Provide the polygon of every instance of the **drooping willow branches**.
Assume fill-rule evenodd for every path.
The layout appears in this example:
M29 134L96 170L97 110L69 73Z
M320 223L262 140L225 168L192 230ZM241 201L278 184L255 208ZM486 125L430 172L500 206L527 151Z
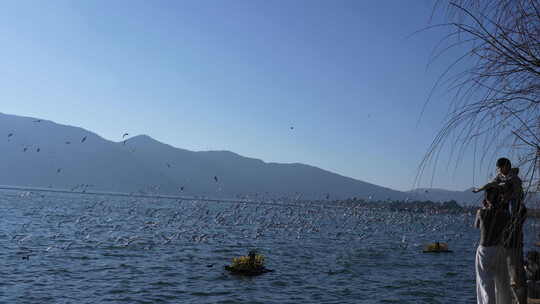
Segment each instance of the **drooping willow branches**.
M422 174L429 164L436 161L440 151L444 146L448 145L462 153L473 146L482 161L490 160L503 150L514 155L517 161L516 165L522 167L522 175L530 191L537 191L540 159L540 0L456 0L451 2L439 1L435 7L435 11L444 8L448 22L433 27L448 27L449 32L436 47L432 61L456 49L463 51L463 55L455 59L439 78L434 87L434 91L445 89L450 96L450 110L443 126L432 142L420 166L419 174Z

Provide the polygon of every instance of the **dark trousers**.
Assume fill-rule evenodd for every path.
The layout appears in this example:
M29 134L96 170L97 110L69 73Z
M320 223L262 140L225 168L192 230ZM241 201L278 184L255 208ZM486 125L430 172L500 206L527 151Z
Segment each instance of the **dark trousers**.
M527 304L527 287L526 276L524 268L523 251L523 247L522 246L515 248L506 248L507 255L506 260L507 265L510 279L511 289L514 299L514 303L519 304Z

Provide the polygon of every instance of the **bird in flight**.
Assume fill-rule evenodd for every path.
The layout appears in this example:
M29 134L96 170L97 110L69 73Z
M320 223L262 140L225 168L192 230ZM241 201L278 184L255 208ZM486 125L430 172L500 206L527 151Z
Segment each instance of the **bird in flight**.
M87 137L88 136L84 136L81 140L81 143L85 142L85 141Z
M130 134L128 133L124 133L122 136L122 138L124 138Z

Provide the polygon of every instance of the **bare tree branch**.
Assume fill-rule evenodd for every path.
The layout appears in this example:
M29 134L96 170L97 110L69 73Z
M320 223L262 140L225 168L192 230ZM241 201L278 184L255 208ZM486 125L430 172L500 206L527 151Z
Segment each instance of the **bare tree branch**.
M474 164L482 164L490 157L494 157L504 150L517 158L519 164L527 175L523 179L530 184L540 185L537 172L539 164L540 135L540 0L438 0L433 11L445 6L448 22L427 28L446 28L450 31L435 45L429 65L451 50L465 50L442 73L435 83L424 106L423 113L427 103L433 102L434 93L442 88L446 88L447 93L452 93L449 112L442 127L436 135L419 167L417 178L418 183L427 166L436 166L442 148L450 144L450 159L456 158L456 164L462 161L467 149L473 149Z

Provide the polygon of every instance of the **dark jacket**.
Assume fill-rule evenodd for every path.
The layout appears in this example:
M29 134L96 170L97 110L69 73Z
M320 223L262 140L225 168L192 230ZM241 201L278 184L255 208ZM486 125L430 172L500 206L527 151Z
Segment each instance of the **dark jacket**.
M512 168L506 177L505 175L499 174L493 179L491 183L496 184L502 187L504 194L505 201L504 202L505 205L511 209L509 210L512 214L516 212L522 202L524 194L523 193L522 182L518 175L519 173L519 168Z
M503 244L505 248L519 248L523 246L523 226L527 216L527 208L522 204L520 204L518 209L510 216L509 221L505 229L504 234Z

